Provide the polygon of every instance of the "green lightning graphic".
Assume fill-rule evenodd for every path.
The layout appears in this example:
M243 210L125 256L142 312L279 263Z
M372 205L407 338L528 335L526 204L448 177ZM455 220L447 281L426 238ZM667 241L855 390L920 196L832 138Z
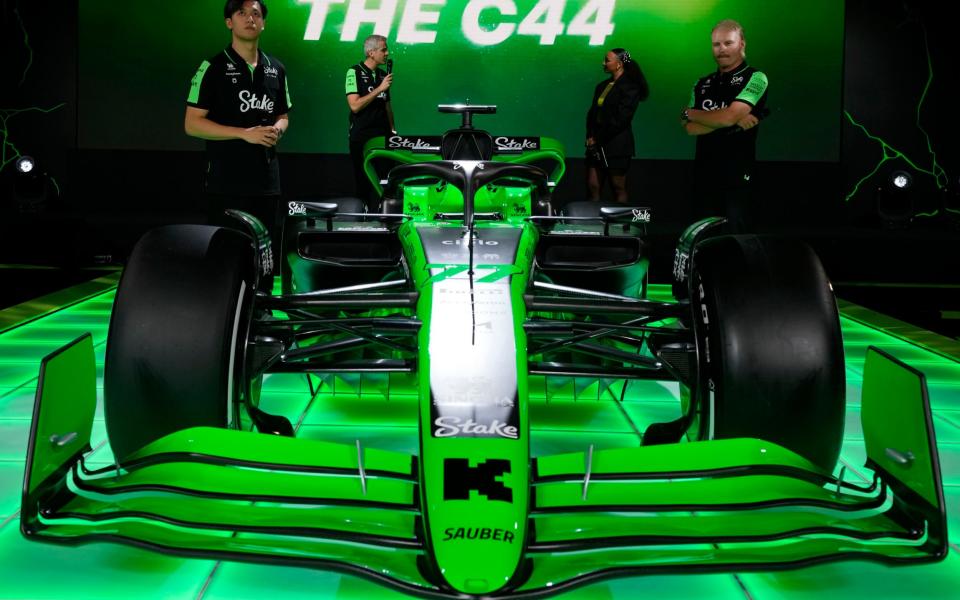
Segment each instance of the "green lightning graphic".
M26 64L20 81L18 85L22 86L25 80L30 67L32 66L33 54L32 48L29 41L29 36L19 11L19 6L16 4L13 11L16 16L18 24L22 32L24 45L28 53L28 59Z
M20 109L0 109L0 141L2 141L2 150L0 150L0 172L10 163L14 161L22 155L16 145L10 140L9 129L9 120L17 115L28 112L33 112L50 113L63 107L66 103L61 103L49 108L32 107Z
M875 167L857 182L850 193L846 197L844 201L848 201L857 194L861 185L875 175L886 162L901 158L911 167L918 172L932 176L938 189L944 189L948 181L948 177L945 171L939 164L928 133L921 124L921 109L933 80L933 68L930 54L926 28L921 26L923 31L925 50L928 68L928 77L922 93L916 108L916 126L924 136L931 162L930 169L921 168L905 154L895 148L879 137L873 134L864 126L856 121L848 111L844 111L844 114L851 124L860 129L868 139L875 141L880 144L883 157ZM935 211L931 213L922 213L916 216L935 216L940 211Z
M64 107L64 102L48 108L37 107L17 108L0 108L0 172L4 171L8 164L17 160L22 154L16 144L11 140L10 131L10 121L16 116L24 113L33 112L50 113ZM29 39L29 35L19 10L19 3L16 3L13 9L19 27L22 33L22 38L28 57L18 86L23 86L33 61L33 52ZM52 181L57 188L56 182Z

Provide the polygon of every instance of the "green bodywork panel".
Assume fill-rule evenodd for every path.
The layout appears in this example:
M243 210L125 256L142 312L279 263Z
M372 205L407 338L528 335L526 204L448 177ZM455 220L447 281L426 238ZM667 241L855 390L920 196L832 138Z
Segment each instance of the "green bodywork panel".
M385 138L377 137L370 140L364 145L364 171L377 193L382 194L383 190L381 173L377 169L378 162L391 166L436 161L442 160L439 152L416 152L404 149L386 149ZM547 171L550 182L554 185L558 184L565 174L565 149L562 143L555 139L541 136L539 149L526 151L514 154L500 154L494 156L493 161L520 164L539 164Z
M32 434L20 528L28 536L51 542L113 540L168 552L348 569L412 592L442 591L475 595L562 589L603 576L641 572L748 570L803 566L817 561L857 558L897 563L934 561L945 553L946 539L939 475L922 376L871 350L864 387L863 410L870 465L880 465L878 486L853 486L822 473L800 456L763 440L735 439L529 457L529 425L523 420L517 439L435 438L424 432L420 457L363 447L208 428L187 429L154 441L131 458L125 470L88 471L78 463L81 453L50 451L50 431L74 427L78 444L89 451L86 440L92 425L93 353L87 337L44 360ZM496 458L510 462L509 472L493 478L512 492L512 502L496 500L474 488L466 499L444 500L446 458L466 458L469 469ZM902 466L885 450L893 444L913 456L905 478L885 472ZM922 435L903 437L904 427L892 427L884 414L920 421ZM421 427L430 427L430 414L421 401ZM428 337L422 350L429 360Z

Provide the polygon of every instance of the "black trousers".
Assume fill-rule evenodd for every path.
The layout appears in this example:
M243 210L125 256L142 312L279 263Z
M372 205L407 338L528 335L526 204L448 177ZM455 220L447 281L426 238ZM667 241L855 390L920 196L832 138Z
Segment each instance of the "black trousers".
M707 182L695 182L692 205L693 203L694 220L715 216L725 216L728 221L728 230L732 233L744 233L752 231L755 226L752 188L749 184L732 187L725 187L713 185Z
M380 212L380 199L378 195L366 175L363 169L363 150L364 146L371 138L357 140L351 139L349 143L349 150L353 168L355 187L355 196L362 201L367 208L368 213Z

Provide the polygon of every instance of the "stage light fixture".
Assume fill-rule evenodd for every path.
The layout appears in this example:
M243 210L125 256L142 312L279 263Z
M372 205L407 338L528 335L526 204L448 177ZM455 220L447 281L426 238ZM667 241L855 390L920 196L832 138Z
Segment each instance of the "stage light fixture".
M901 169L890 172L885 185L878 186L876 193L876 209L884 229L905 229L909 227L915 216L915 202L913 186L913 176L908 172Z
M21 214L39 213L44 210L53 192L50 177L43 170L37 160L30 156L22 155L15 162L15 173L12 194L18 210Z
M23 155L17 159L15 165L18 173L26 175L32 173L36 166L36 161L30 156Z
M905 171L899 170L893 172L890 177L890 183L893 188L897 190L907 190L912 186L913 180L911 175Z

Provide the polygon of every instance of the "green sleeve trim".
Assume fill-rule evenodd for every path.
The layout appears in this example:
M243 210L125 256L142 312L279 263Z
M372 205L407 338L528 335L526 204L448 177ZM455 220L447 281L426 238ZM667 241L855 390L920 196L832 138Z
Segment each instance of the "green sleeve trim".
M284 75L284 85L286 98L287 110L289 110L292 106L292 102L289 89L289 82L285 73Z
M691 89L690 98L687 107L690 108L695 108L695 87Z
M355 70L352 67L348 69L346 76L345 89L345 94L352 94L359 93L358 90Z
M753 73L750 79L735 100L739 100L755 106L766 92L768 87L768 80L764 73L758 71Z
M206 72L210 66L209 62L204 60L198 69L191 82L190 90L188 94L187 103L194 105L198 104L202 82Z

